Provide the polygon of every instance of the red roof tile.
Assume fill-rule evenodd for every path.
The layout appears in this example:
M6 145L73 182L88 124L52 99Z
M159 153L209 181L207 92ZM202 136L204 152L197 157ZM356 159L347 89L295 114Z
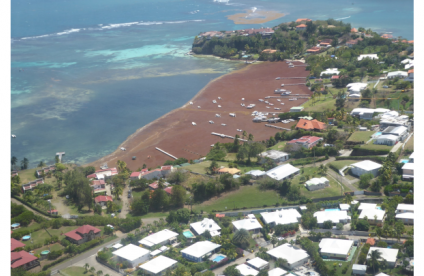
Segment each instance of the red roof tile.
M225 214L216 214L216 217L222 218L220 217L225 217Z
M172 166L163 166L162 165L161 170L170 170L174 167Z
M88 175L87 174L87 178L90 178L88 179L92 178L96 178L97 177L95 173L92 174Z
M172 194L172 187L168 187L164 189L165 192L170 195Z
M13 251L17 248L22 247L26 247L24 246L26 245L21 242L13 238L11 238L11 251Z
M11 255L11 268L16 268L26 264L30 262L39 259L25 251L21 251L19 252L12 252Z
M339 79L339 76L338 75L334 75L330 78L333 79Z
M148 186L151 187L153 189L157 189L158 187L158 182L156 182L158 181L154 182Z
M97 228L90 225L83 225L83 226L64 234L66 236L78 241L82 239L82 237L81 235L89 233L91 230L95 233L99 233L101 230Z
M306 130L312 130L316 129L321 130L325 129L325 123L323 123L315 119L313 120L300 119L297 125L296 124L296 128L298 128Z
M142 173L140 172L132 172L130 176L131 178L134 177L140 177L138 176Z
M375 239L373 238L368 238L366 242L366 243L371 245L371 246L375 245Z
M302 143L311 144L321 139L320 137L312 136L304 136L298 139L294 139L286 143L292 144L295 143Z
M352 28L351 31L352 33L356 33L359 31L355 28Z
M105 185L106 184L104 180L102 179L100 180L93 180L90 185Z
M97 203L102 202L114 201L113 200L111 196L106 196L100 195L102 196L98 196L95 198L95 202Z
M298 23L304 21L313 21L310 19L304 18L300 18L295 21Z
M308 26L304 24L299 24L301 25L296 26L296 28L305 28Z
M409 71L408 69L408 74L413 73L414 73L414 69L410 69Z

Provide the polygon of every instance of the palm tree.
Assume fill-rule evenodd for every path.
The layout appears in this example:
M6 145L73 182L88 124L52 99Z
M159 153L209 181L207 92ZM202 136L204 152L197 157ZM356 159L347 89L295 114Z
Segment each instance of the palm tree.
M96 273L98 276L103 275L103 272L100 270L99 269Z
M28 167L29 160L28 159L24 157L23 161L22 159L21 162L21 168L23 169L27 169Z
M242 244L249 243L250 234L249 233L246 229L242 229L238 230L234 233L233 240L234 243Z
M86 271L87 273L90 266L87 262L83 267L84 267Z
M242 134L243 139L245 139L246 136L247 138L247 132L245 131L243 131Z
M159 178L158 183L158 188L162 190L163 190L165 186L164 185L165 182L163 178Z
M381 259L382 254L379 250L375 250L371 252L370 257L370 264L371 264L373 268L374 274L375 276L375 267L378 266L379 262L380 258Z
M18 160L14 155L11 159L11 165L14 166L15 166Z
M113 190L112 193L119 201L119 196L122 195L123 191L123 187L120 185L116 185Z
M42 161L41 160L37 167L40 167L41 168L45 166L46 164Z
M273 236L271 240L271 244L273 245L273 248L275 248L275 244L279 243L278 242L277 238L274 236Z
M89 270L90 273L94 274L96 270L94 267L91 267Z
M275 264L276 264L277 267L286 267L288 263L288 261L287 260L282 258L278 258Z
M254 139L254 138L253 134L249 134L248 137L248 141L253 141Z
M352 204L351 203L353 199L352 195L349 193L348 192L345 196L344 201L343 199L344 203L348 204Z

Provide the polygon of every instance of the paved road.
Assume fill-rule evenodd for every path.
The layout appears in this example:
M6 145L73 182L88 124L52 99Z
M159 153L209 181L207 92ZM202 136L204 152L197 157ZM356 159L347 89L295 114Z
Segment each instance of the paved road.
M391 150L390 152L395 152L404 144L399 142L398 142Z

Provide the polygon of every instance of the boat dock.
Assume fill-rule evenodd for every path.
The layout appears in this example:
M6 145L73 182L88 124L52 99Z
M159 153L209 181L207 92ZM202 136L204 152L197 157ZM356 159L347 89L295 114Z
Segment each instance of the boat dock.
M275 128L277 129L290 131L292 129L289 129L273 125L267 124L265 124L265 126Z
M284 86L288 86L299 85L306 85L306 83L295 83L293 84L284 84Z
M65 152L57 152L56 155L57 156L59 157L59 161L61 164L62 160L62 156L65 155Z
M218 136L222 138L227 138L234 139L236 138L228 135L217 133L213 132L210 134ZM248 140L243 139L239 138L240 141L248 142Z
M175 159L176 161L178 158L172 155L157 147L155 147L155 149L165 154L170 157Z
M282 79L305 79L308 77L280 77L280 81Z

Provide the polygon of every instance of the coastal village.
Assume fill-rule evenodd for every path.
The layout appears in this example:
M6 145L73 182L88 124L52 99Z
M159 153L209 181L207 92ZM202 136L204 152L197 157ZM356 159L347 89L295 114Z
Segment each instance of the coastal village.
M209 31L198 34L194 39L191 59L207 54L242 62L246 67L211 82L205 89L181 108L172 112L128 139L113 154L83 166L67 163L65 153L52 164L40 163L37 168L27 168L28 160L22 160L19 167L17 157L12 157L11 188L11 275L85 275L266 276L328 276L351 275L396 276L414 275L414 42L333 20L319 21L301 18L272 28L245 29L234 31Z

